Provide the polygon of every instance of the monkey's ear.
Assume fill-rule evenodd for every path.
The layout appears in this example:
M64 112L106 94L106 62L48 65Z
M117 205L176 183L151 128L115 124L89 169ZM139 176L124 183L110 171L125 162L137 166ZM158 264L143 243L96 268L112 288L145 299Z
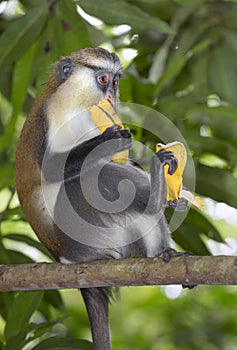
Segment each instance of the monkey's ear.
M66 58L62 60L57 64L56 71L57 77L63 82L70 76L73 70L72 61L68 58Z

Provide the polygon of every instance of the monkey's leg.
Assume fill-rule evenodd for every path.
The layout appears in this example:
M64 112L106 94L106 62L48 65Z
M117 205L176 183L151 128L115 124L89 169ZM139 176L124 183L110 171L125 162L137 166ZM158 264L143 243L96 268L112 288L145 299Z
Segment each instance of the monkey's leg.
M94 350L111 350L109 325L108 316L109 291L109 290L105 288L88 288L90 289L84 288L86 289L81 289L81 293L83 297L87 310L91 327Z
M108 128L101 134L76 146L67 152L55 153L50 154L50 150L45 154L42 171L47 182L52 182L67 181L79 176L84 160L89 156L86 167L86 170L90 170L96 165L98 160L105 158L123 150L131 148L132 144L131 135L128 129L121 130L121 126L115 125L109 128ZM109 142L107 146L105 141L110 141L113 140L113 142ZM103 144L104 143L106 144L102 147L98 147ZM96 152L92 152L98 148ZM64 170L65 170L61 172L58 170ZM91 151L92 155L90 155Z

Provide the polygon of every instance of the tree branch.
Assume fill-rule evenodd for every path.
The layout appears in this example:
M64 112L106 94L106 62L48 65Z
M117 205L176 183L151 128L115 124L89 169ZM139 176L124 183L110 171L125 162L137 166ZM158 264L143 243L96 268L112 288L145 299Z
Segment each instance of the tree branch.
M106 260L87 263L66 265L58 263L41 263L14 265L0 265L0 291L39 290L57 289L114 286L130 286L153 285L186 284L190 285L207 284L214 284L233 285L237 284L237 257L231 256L184 256L172 258L169 263L165 263L159 258L150 258Z

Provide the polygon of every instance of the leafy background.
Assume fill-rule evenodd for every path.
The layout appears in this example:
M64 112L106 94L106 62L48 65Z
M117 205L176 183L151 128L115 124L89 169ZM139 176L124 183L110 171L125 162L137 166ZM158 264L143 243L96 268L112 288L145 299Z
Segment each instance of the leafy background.
M49 255L37 240L21 212L14 189L14 156L17 140L25 118L33 101L42 92L42 85L47 79L50 65L61 56L82 47L100 45L115 51L119 54L125 68L124 78L121 82L121 100L149 106L165 115L178 127L190 147L196 168L196 192L205 199L206 208L202 214L191 208L184 224L172 235L179 249L189 250L197 254L221 253L236 254L237 158L237 66L236 62L237 46L237 1L177 0L102 1L84 0L77 1L67 0L27 0L15 1L0 1L0 146L0 264L26 263L34 261L50 261ZM237 302L236 287L199 287L192 291L180 291L179 287L165 287L123 288L121 301L111 307L111 318L113 345L115 349L166 349L235 349L237 345L236 329L237 325ZM91 349L90 343L78 339L90 339L87 317L78 291L0 293L0 349ZM134 136L154 148L154 141L150 134L134 129Z

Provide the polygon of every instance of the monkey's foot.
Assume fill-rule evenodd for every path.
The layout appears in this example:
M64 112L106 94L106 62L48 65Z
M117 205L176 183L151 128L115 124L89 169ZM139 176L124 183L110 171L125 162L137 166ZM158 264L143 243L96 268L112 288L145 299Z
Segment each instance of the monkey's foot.
M165 263L168 263L172 257L187 256L191 256L195 255L191 252L177 252L175 249L171 248L166 248L160 255L162 259ZM182 284L183 289L184 288L192 289L197 286L196 285Z
M187 256L191 256L195 255L191 252L178 252L174 249L169 247L165 249L164 249L160 255L160 256L165 263L168 263L172 257Z
M167 164L169 166L168 173L170 175L172 175L176 170L178 166L178 163L173 153L169 151L167 151L163 149L162 149L156 153L156 155L162 164L165 165Z

